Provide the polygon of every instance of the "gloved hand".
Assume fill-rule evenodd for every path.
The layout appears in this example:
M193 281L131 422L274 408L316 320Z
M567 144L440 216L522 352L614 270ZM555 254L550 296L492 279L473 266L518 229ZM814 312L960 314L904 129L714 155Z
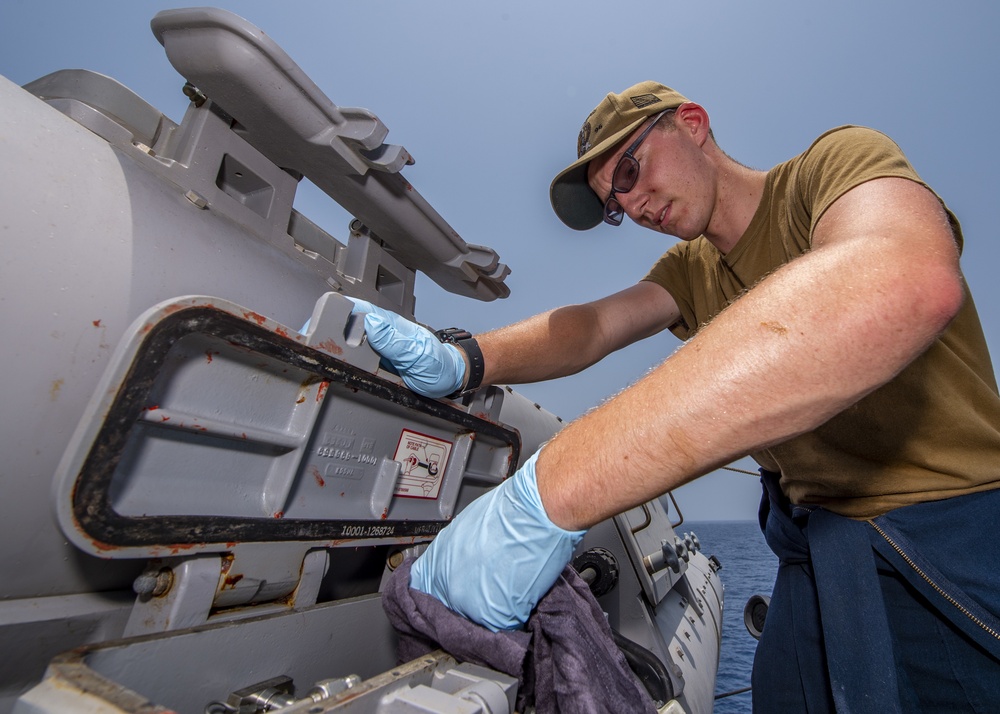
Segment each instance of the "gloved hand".
M460 349L452 344L443 343L430 331L391 312L378 307L364 300L350 298L355 305L351 314L365 313L365 328L369 343L383 357L383 362L399 375L410 389L422 395L435 398L443 397L453 393L465 383L466 363Z
M409 586L435 597L453 611L494 631L518 628L526 622L533 608L553 585L568 562L585 531L567 531L553 524L546 514L537 489L535 470L536 452L512 477L474 501L437 535L428 548L412 565Z

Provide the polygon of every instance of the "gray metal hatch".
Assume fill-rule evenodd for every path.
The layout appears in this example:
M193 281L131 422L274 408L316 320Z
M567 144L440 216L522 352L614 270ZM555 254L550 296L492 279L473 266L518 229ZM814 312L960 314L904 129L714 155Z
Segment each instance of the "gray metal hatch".
M363 339L363 325L352 318L350 300L331 292L319 300L305 335L221 298L186 296L154 306L133 323L119 346L57 473L57 512L63 532L82 550L104 558L153 557L231 550L235 544L296 542L319 546L401 543L430 539L454 515L462 482L471 480L485 487L504 480L519 463L520 435L488 418L485 403L470 404L476 414L450 402L422 398L377 370L378 358Z

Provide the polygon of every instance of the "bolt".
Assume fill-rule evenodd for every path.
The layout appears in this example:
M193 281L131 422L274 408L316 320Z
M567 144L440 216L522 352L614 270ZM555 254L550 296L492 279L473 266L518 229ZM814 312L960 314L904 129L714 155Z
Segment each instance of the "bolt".
M337 695L360 684L362 680L358 675L354 674L341 678L334 678L318 681L306 696L310 698L315 702L319 702Z
M191 102L197 107L202 106L208 97L190 82L186 82L182 89L183 94L188 97Z
M165 595L170 589L173 583L173 574L171 569L167 568L163 568L157 572L146 571L139 575L135 580L133 584L133 589L136 594L141 596L158 597Z

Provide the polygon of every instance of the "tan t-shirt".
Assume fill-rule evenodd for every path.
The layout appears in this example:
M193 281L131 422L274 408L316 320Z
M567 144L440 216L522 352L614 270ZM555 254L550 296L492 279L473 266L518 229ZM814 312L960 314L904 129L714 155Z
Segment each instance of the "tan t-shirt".
M962 310L942 336L897 377L812 432L752 455L764 467L781 473L781 486L793 503L820 505L848 517L869 518L900 506L1000 487L1000 396L982 329L968 288ZM733 300L773 270L809 250L813 228L828 207L851 188L879 177L902 177L923 183L895 143L881 133L861 127L842 127L823 134L805 153L773 168L767 175L764 196L747 230L733 250L724 256L704 238L672 246L645 277L669 290L680 308L682 320L670 330L686 340ZM959 248L963 240L958 220L948 211Z

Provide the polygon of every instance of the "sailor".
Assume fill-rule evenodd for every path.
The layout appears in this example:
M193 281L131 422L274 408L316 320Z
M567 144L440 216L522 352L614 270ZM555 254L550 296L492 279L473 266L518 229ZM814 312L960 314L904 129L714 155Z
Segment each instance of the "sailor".
M981 326L959 266L963 237L958 220L918 175L892 139L872 129L846 125L824 133L801 154L767 171L752 170L730 157L716 143L706 109L660 83L644 82L601 100L578 133L578 159L553 180L549 193L556 215L573 230L621 224L625 216L648 229L679 238L636 285L586 304L561 307L476 337L452 331L440 336L366 303L358 303L371 343L419 393L439 398L493 383L527 383L576 373L616 350L667 329L685 344L637 383L572 423L530 458L514 476L457 515L412 567L411 586L438 598L454 611L495 630L520 626L563 568L587 528L750 453L763 469L762 527L781 564L752 677L756 711L1000 711L1000 531L989 525L1000 510L1000 397Z

